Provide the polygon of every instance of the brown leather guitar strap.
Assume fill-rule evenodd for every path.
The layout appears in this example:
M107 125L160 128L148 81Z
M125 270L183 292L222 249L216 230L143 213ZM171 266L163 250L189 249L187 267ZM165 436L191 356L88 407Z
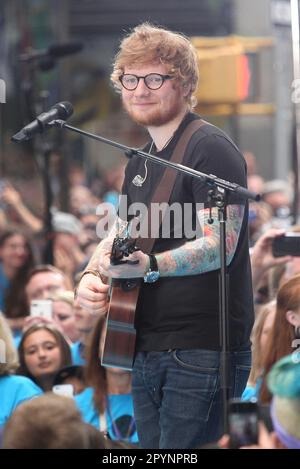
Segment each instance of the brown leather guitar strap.
M144 253L151 253L155 241L159 234L159 229L166 211L175 182L177 174L177 170L170 168L165 168L163 175L154 193L148 208L148 217L141 223L146 223L148 228L148 238L141 237L137 239L136 244ZM201 127L208 123L200 118L189 123L183 132L172 154L170 161L179 164L183 162L184 157L187 146L193 134ZM151 225L151 204L164 204L161 208L162 217L161 217L159 226L155 227ZM144 233L143 227L141 227L141 232Z

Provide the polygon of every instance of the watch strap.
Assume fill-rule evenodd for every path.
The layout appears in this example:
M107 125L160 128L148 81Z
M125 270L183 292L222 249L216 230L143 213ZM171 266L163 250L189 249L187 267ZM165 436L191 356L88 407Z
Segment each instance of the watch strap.
M158 271L158 265L157 260L154 254L149 254L149 258L150 262L149 269L151 271Z

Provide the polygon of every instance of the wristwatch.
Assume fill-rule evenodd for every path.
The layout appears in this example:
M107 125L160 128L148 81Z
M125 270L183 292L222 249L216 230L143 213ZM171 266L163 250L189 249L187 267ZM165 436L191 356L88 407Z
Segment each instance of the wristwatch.
M154 254L149 254L149 256L150 264L148 269L145 273L144 278L144 282L147 283L153 283L157 281L159 279L160 275L156 258Z

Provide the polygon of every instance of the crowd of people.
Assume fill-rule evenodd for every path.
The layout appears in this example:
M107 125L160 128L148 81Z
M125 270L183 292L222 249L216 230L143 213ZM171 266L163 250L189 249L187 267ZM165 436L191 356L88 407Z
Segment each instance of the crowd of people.
M111 265L110 258L113 240L118 234L116 222L107 238L99 240L97 206L103 202L109 202L116 206L119 194L126 195L130 203L142 202L149 206L154 197L153 192L164 176L160 166L145 162L133 155L124 171L123 165L114 172L113 182L100 200L82 181L71 184L69 213L52 208L53 265L43 263L44 221L32 212L11 182L7 182L1 194L0 233L0 410L0 436L3 448L110 448L124 443L133 448L195 448L215 442L217 447L230 448L230 435L223 435L222 390L220 383L220 363L218 277L220 268L219 245L219 226L216 203L207 204L207 188L202 181L192 181L186 176L177 176L166 202L202 204L202 208L191 216L199 219L203 228L202 236L189 240L174 237L175 226L171 225L171 235L165 239L160 231L152 245L142 245L123 264ZM242 154L228 136L218 128L200 119L194 112L194 94L198 81L198 68L194 50L189 40L180 34L142 23L123 40L115 60L112 81L121 96L124 108L133 121L147 128L151 139L143 149L166 159L172 159L188 128L195 126L183 155L185 164L208 174L213 174L262 194L262 201L249 203L235 193L227 202L227 257L229 296L229 341L229 397L263 404L269 407L274 430L267 430L261 422L255 448L300 448L300 360L296 351L300 343L300 263L297 256L273 256L273 241L288 231L299 232L300 228L292 223L290 181L265 181L258 173L256 158L249 150ZM135 325L137 336L133 370L102 366L100 358L103 352L109 287L103 277L116 279L141 278ZM44 308L50 304L50 314L33 314L32 305L38 302Z

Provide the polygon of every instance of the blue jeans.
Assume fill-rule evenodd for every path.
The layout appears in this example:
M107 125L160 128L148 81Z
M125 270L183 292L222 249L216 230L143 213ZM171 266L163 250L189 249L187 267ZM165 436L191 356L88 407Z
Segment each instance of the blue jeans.
M223 433L222 394L219 371L220 353L215 351L195 349L197 350L173 350L158 352L140 352L136 354L132 375L132 391L134 403L134 411L140 444L141 448L182 449L195 448L200 445L217 440ZM251 365L251 351L230 352L230 397L240 397L246 385Z

